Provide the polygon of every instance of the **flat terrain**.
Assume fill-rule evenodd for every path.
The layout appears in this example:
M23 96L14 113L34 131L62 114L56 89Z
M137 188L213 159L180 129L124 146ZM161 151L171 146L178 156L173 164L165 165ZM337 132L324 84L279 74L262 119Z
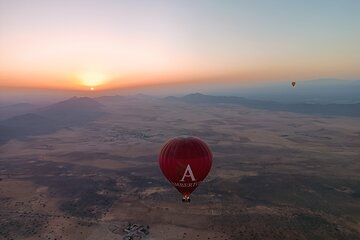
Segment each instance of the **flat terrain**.
M324 117L253 109L231 104L191 104L138 97L113 101L100 101L105 107L107 114L82 126L64 128L54 133L11 140L0 146L0 239L46 239L50 240L71 239L124 239L123 229L130 223L148 225L150 233L145 239L275 239L360 239L360 129L359 118L341 117ZM157 155L162 145L167 139L179 135L193 135L205 139L214 153L214 165L207 179L193 194L191 204L182 204L180 194L164 179L158 166Z

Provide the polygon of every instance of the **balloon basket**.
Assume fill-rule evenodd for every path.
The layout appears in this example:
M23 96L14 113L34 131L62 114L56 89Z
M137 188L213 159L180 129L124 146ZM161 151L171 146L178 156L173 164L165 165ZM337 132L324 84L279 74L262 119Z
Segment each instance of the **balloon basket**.
M186 202L190 203L191 201L189 196L184 196L183 195L182 202Z

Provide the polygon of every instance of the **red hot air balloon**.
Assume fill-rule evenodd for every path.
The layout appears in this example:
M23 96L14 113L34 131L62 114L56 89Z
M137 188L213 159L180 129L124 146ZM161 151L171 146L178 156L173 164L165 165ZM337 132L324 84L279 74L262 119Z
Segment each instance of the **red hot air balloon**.
M296 84L296 83L294 80L292 83L291 83L294 88Z
M195 137L176 137L167 141L160 151L159 160L159 164L162 171L165 176L169 181L183 196L182 202L190 202L190 195L207 176L212 166L212 154L207 144L200 139Z

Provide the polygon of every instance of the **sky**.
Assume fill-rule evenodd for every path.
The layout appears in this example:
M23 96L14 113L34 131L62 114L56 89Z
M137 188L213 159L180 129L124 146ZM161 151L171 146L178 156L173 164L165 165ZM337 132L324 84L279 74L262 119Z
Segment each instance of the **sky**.
M180 84L223 84L232 85L322 78L327 77L343 79L360 79L360 0L317 0L287 1L283 0L263 1L252 0L246 1L179 0L165 1L75 0L0 0L0 88L33 88L92 91L97 90L134 88L148 86L164 86Z

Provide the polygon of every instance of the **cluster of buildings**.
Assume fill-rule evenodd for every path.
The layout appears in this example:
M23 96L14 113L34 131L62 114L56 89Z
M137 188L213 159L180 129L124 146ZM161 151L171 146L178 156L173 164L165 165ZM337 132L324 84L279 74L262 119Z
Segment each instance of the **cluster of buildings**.
M122 238L125 240L139 240L146 239L148 234L149 234L149 227L148 225L144 225L134 224L129 223L125 229L123 230L125 234L126 235Z

